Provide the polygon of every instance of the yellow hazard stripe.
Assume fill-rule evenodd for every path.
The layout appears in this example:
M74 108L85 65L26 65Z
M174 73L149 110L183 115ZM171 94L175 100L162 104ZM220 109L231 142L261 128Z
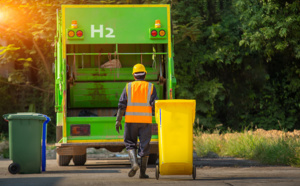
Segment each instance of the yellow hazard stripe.
M66 57L66 50L65 46L66 48L66 44L65 29L65 8L66 7L62 6L62 56L64 60Z
M116 139L112 140L67 140L67 143L89 143L104 142L124 142L124 140L122 139ZM151 142L158 142L158 139L151 139Z
M170 6L167 6L167 12L168 28L168 57L171 58L172 56L172 52L171 37L171 32L172 34L171 29L171 19L170 15L171 17L170 10Z
M158 5L62 5L62 8L88 8L90 7L95 8L99 7L97 8L115 7L119 7L123 8L124 7L128 8L133 7L169 7L169 5L167 4L160 4Z

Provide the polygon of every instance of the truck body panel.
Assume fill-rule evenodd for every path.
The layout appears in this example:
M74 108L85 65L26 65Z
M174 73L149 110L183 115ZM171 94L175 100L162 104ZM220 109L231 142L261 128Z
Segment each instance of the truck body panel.
M127 83L133 81L132 68L136 63L142 63L147 70L146 81L152 82L157 91L159 99L168 99L175 96L174 90L176 83L174 75L174 70L171 34L170 5L62 5L61 13L58 12L57 21L57 29L55 53L55 109L57 113L57 145L59 155L79 155L83 153L82 147L102 147L115 151L124 148L123 137L123 130L118 134L115 129L116 115L120 96ZM157 154L157 126L153 117L151 146L151 151ZM161 27L155 28L156 19L160 21ZM125 117L122 118L122 125L124 130ZM76 147L79 149L77 154Z

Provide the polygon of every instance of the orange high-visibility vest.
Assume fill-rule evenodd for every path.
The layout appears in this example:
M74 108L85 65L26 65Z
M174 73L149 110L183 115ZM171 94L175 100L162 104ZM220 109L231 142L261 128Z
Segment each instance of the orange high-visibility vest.
M151 83L144 81L136 81L129 83L126 86L127 100L127 105L125 117L125 122L128 123L152 123L152 107L150 104L150 98L153 91L153 86Z

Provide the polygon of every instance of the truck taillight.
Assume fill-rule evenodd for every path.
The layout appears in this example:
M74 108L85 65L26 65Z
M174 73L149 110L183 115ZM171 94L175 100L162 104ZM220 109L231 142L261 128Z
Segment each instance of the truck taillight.
M165 36L166 33L165 30L161 30L160 29L159 34L161 37Z
M68 33L69 38L70 37L74 37L75 36L75 32L72 30L71 29Z
M161 26L161 21L159 20L155 20L155 27L153 27L149 29L149 33L150 39L156 39L154 40L161 39L166 39L167 37L166 38L167 32L167 30Z
M81 124L83 125L71 125L71 136L90 136L90 125L86 124Z
M78 28L77 20L72 20L71 28L68 28L67 31L68 35L67 39L72 40L83 40L84 38L84 29L80 28Z
M80 30L79 29L76 33L77 37L82 37L83 36L83 32Z
M155 37L157 36L157 31L156 30L152 30L151 33L152 36Z

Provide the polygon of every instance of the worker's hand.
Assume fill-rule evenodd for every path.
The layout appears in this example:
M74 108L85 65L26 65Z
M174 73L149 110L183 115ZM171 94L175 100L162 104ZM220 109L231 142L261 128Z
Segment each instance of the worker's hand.
M117 132L119 133L119 129L122 130L122 126L120 121L116 121L116 123L115 127Z

